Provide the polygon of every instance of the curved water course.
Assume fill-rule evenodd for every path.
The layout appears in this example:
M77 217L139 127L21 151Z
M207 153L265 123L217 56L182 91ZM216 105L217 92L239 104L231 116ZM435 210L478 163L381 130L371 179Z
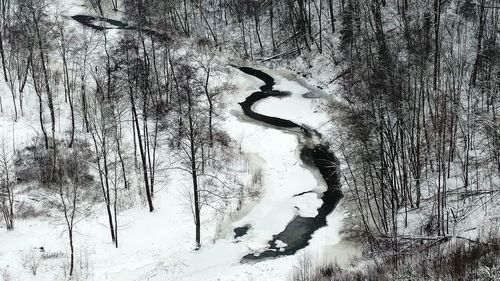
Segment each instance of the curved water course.
M340 179L338 171L338 160L330 149L328 143L321 140L321 135L315 130L285 119L264 115L253 111L252 107L256 102L269 97L284 97L290 94L273 90L274 80L271 76L259 70L248 67L232 66L247 74L258 78L265 82L258 92L254 92L243 101L239 103L245 115L253 119L279 128L290 129L295 128L299 130L299 144L301 148L300 157L305 164L318 170L327 186L327 190L321 194L322 206L317 209L318 213L315 217L306 217L296 216L286 227L283 231L273 236L272 240L268 241L268 246L265 251L258 253L251 253L244 256L242 262L263 260L262 259L294 254L299 250L307 246L314 232L327 224L326 218L334 209L343 196L340 187ZM130 25L124 22L103 17L84 15L76 15L71 17L81 24L100 31L108 29L134 30L157 37L163 41L171 41L171 37L154 30ZM235 238L246 235L251 225L234 228Z
M171 41L170 36L149 28L142 27L130 25L127 23L117 20L111 19L104 17L88 15L75 15L70 18L76 21L85 26L101 31L108 29L134 30L141 32L147 35L154 36L163 41Z
M329 147L328 143L321 140L321 135L317 132L304 126L285 119L264 115L258 113L252 110L252 106L258 101L270 97L280 97L290 95L273 89L275 83L273 78L269 75L259 70L248 67L240 67L234 66L244 73L258 78L265 82L258 92L254 92L249 96L243 102L239 103L244 113L249 117L256 120L273 126L287 129L296 128L300 129L299 140L301 150L300 155L301 160L307 165L319 171L327 186L327 190L321 194L322 206L317 209L318 213L315 217L305 217L297 216L291 220L283 231L273 236L272 240L268 241L268 246L266 250L260 253L251 253L244 256L242 262L295 254L299 250L309 245L309 241L316 230L327 225L326 218L334 209L343 196L340 188L339 161ZM235 238L244 235L251 226L242 227L235 229Z

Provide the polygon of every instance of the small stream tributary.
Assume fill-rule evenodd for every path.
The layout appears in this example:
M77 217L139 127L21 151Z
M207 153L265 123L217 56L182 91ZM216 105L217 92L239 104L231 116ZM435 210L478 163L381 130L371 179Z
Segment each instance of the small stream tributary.
M118 20L108 18L104 17L89 15L75 15L70 17L76 21L85 26L101 31L109 29L129 30L133 30L141 32L147 35L154 36L162 41L166 41L168 42L172 41L169 35L160 32L152 29L131 25L125 22Z

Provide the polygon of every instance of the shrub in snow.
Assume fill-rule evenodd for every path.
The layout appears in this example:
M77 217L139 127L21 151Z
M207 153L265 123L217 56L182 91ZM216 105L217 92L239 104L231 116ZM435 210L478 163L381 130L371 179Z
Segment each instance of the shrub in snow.
M410 265L406 265L405 267L396 272L394 278L393 276L393 281L409 281L420 280L420 277Z
M15 163L15 175L18 182L37 182L49 188L58 183L60 173L71 175L74 171L75 162L78 161L80 164L87 163L89 159L92 159L92 152L90 148L90 144L84 141L79 140L75 140L72 150L76 153L68 153L67 143L66 139L61 141L56 141L57 147L55 154L53 148L45 149L43 144L36 141L31 145L18 152ZM93 177L88 173L89 167L85 165L84 170L80 169L79 171L82 175L82 180L87 181L92 181ZM54 157L56 157L56 161L61 161L60 165L54 165Z
M63 257L64 255L64 253L59 251L47 251L43 250L41 255L43 260L53 259L57 259Z
M13 278L11 274L11 272L8 267L4 269L1 272L1 274L2 280L6 281L10 281L14 279Z
M38 209L33 205L28 202L21 202L16 205L15 217L18 218L22 219L35 218L40 216L44 213L43 211Z
M293 276L293 281L309 281L320 280L320 275L318 272L315 260L311 253L306 251L301 251L297 256L297 266L294 267Z
M24 269L30 270L33 275L36 275L39 266L43 260L43 256L41 251L39 250L32 249L28 251L21 254L21 262Z

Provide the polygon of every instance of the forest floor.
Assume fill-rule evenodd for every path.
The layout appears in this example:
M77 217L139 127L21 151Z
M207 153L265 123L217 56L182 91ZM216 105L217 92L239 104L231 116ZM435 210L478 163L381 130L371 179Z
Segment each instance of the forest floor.
M221 229L216 231L217 219L204 215L202 223L202 249L194 250L194 225L183 194L190 179L177 171L168 172L167 179L160 184L162 188L155 193L156 212L150 213L140 204L119 214L119 248L115 249L110 241L104 206L96 208L92 214L81 219L76 225L77 271L81 279L98 280L287 280L297 262L295 255L253 263L239 263L244 254L261 251L273 235L281 231L295 215L314 216L322 201L312 193L294 197L298 193L313 190L325 190L326 186L318 173L306 167L299 158L298 141L295 134L260 124L244 116L238 103L262 85L261 81L228 67L229 78L237 87L234 93L224 97L226 104L223 126L233 140L239 143L240 149L252 159L251 165L259 167L262 171L262 193L258 200L222 223ZM11 232L0 230L0 273L12 280L56 280L65 275L62 268L66 266L67 236L61 215L55 210L46 210L41 217L16 220L16 229ZM281 117L319 129L326 129L328 117L320 108L321 99L305 99L301 95L310 91L297 82L283 77L280 72L266 69L276 80L276 89L290 92L291 96L283 98L269 98L256 104L255 110L260 113ZM341 242L339 231L345 214L341 204L327 218L328 226L316 231L308 247L298 253L310 252L323 260L345 262L356 253L349 245ZM20 147L29 143L36 134L31 125L36 118L35 110L15 123L15 144ZM33 187L20 188L17 205L38 200L41 208L45 196L56 196ZM54 257L41 260L35 277L29 269L30 260L40 258L40 246L47 253L53 253ZM253 225L246 235L235 240L233 229L248 224ZM13 122L1 116L2 131L4 135L11 136Z

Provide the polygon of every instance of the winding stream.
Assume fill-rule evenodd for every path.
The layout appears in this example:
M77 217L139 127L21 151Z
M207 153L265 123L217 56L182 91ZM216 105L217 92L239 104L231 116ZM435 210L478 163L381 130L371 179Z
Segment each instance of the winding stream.
M290 94L272 89L275 84L274 78L262 71L248 67L232 66L247 74L261 79L265 84L260 87L260 91L254 92L243 101L239 103L245 115L255 120L283 129L298 129L298 131L292 130L299 137L300 159L308 166L319 171L327 186L327 190L317 196L322 199L322 205L318 208L316 217L307 217L297 216L289 222L283 231L275 235L268 243L268 248L264 252L247 254L242 258L242 262L259 260L286 255L293 255L299 250L309 245L309 241L317 230L327 225L326 218L334 209L343 196L340 187L340 180L338 170L338 160L330 149L328 143L322 140L321 134L315 130L285 119L264 115L253 111L252 106L259 101L271 97L285 97ZM101 31L108 29L135 30L158 38L163 41L171 42L171 37L154 30L131 25L124 22L103 17L86 15L75 15L71 18L85 26ZM234 228L235 238L246 235L251 225ZM294 196L299 196L315 191L308 191ZM308 98L306 93L303 98Z
M326 218L334 209L343 196L340 187L340 179L338 171L339 161L329 147L328 143L322 140L320 134L314 130L285 119L264 115L253 111L252 107L256 102L269 97L280 97L287 96L289 94L272 89L275 84L273 77L259 70L248 67L240 67L234 66L244 73L258 78L265 82L264 86L260 87L260 91L253 93L249 96L243 102L239 103L244 113L249 117L256 120L276 127L288 129L293 128L298 128L302 134L298 134L300 149L301 147L300 158L305 164L319 171L327 186L327 190L321 194L322 205L317 209L318 213L315 217L305 217L297 216L291 220L283 231L273 236L272 240L268 241L268 246L266 250L260 253L251 253L244 256L242 262L253 260L259 260L286 255L293 255L299 250L307 246L315 231L327 225ZM236 237L244 235L251 226L240 227L235 229ZM296 195L297 197L304 193Z

